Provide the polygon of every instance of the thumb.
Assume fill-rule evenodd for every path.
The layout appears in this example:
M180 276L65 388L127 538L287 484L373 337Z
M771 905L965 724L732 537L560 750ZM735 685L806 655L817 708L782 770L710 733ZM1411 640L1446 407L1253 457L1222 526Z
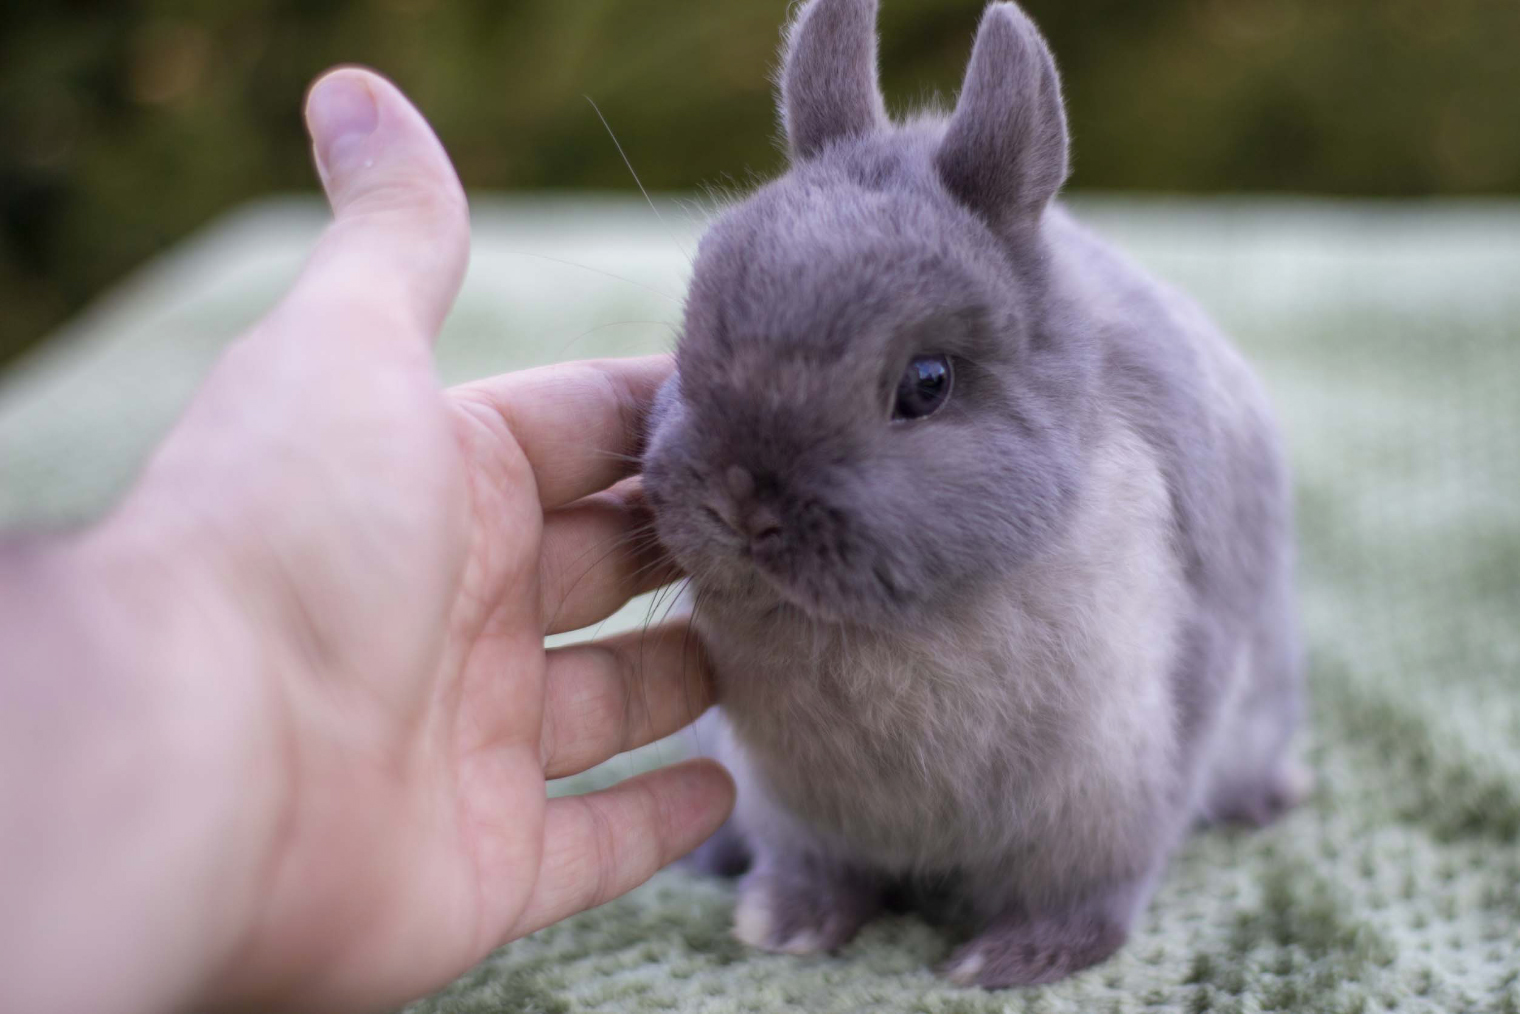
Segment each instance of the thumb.
M335 215L290 297L285 308L318 319L363 309L362 320L379 310L406 333L431 342L456 297L468 258L469 234L467 205L460 183L442 146L421 115L392 84L375 74L355 67L330 71L312 86L305 109L317 168Z

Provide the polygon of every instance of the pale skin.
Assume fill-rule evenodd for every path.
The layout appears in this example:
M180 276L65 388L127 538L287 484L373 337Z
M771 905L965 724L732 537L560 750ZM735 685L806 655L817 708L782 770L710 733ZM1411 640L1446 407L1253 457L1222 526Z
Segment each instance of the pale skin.
M627 892L715 831L732 806L732 780L706 760L672 766L587 796L547 800L546 783L677 730L707 707L710 684L700 648L679 623L587 645L544 651L544 634L584 627L672 576L638 537L638 482L629 479L641 413L672 366L666 358L570 365L508 375L441 391L429 349L456 294L467 261L469 217L456 175L425 121L387 81L347 68L315 85L306 112L334 220L287 298L227 352L123 503L105 521L73 534L0 543L0 994L0 1009L111 1012L236 1009L387 1010L448 982L499 945Z

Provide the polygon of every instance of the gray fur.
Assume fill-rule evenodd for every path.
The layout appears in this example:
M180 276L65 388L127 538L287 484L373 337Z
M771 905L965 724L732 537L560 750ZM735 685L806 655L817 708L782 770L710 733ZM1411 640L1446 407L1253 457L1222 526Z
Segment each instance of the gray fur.
M962 92L935 162L948 189L964 203L984 213L1006 228L1019 221L1035 221L1065 182L1069 168L1069 140L1059 77L1052 55L1031 19L1013 3L996 3L988 7L976 42Z
M802 9L788 33L779 79L783 127L794 159L809 159L836 141L869 135L887 125L887 115L877 82L877 0L839 0L825 4L811 4Z
M947 967L953 978L992 987L1052 980L1105 958L1119 947L1181 835L1199 818L1271 819L1295 797L1285 750L1300 713L1299 653L1292 601L1292 539L1287 470L1266 399L1247 367L1191 301L1145 275L1050 201L1067 172L1065 127L1053 62L1032 23L1009 3L988 11L957 112L857 131L857 82L876 4L861 0L813 0L791 30L783 96L789 126L807 131L790 171L720 217L700 245L674 377L655 405L644 482L664 544L694 579L697 623L717 668L720 705L706 735L740 782L738 811L707 856L731 869L752 854L735 919L738 936L755 945L788 952L836 948L902 886L982 929ZM892 390L910 359L929 353L953 356L957 376L949 403L923 421L891 422Z

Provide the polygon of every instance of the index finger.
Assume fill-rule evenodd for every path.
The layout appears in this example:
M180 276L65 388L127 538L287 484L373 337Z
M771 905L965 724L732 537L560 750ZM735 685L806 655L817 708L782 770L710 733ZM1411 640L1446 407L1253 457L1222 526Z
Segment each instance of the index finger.
M533 469L542 506L547 510L565 505L602 490L638 471L648 411L659 388L673 370L673 359L668 354L642 358L575 362L505 374L463 385L449 392L455 398L484 408L506 427Z

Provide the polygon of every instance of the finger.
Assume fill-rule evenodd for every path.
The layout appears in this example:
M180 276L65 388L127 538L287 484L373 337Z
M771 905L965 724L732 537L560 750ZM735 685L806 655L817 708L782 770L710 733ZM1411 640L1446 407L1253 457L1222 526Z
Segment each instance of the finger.
M306 118L318 170L334 213L334 221L322 238L286 306L298 307L308 319L345 320L349 314L402 326L369 328L373 331L390 331L431 342L456 297L468 258L468 217L465 196L445 151L422 116L393 85L370 71L345 67L328 73L314 84L307 99Z
M689 725L707 709L712 699L709 665L699 642L687 621L678 621L594 642L549 651L541 748L546 778L559 778L578 773L619 754L650 743Z
M648 507L637 479L545 515L540 568L540 594L547 635L580 629L607 618L634 596L662 586L679 577L679 569L659 542Z
M669 355L632 359L577 362L506 374L457 387L451 392L457 400L484 408L489 416L507 428L533 468L542 506L551 510L605 489L637 471L647 413L660 384L669 376L674 365Z
M611 900L637 887L660 869L694 849L716 831L733 807L734 785L727 772L710 760L696 760L651 772L597 793L551 800L546 811L543 860L534 893L511 936L521 936Z

